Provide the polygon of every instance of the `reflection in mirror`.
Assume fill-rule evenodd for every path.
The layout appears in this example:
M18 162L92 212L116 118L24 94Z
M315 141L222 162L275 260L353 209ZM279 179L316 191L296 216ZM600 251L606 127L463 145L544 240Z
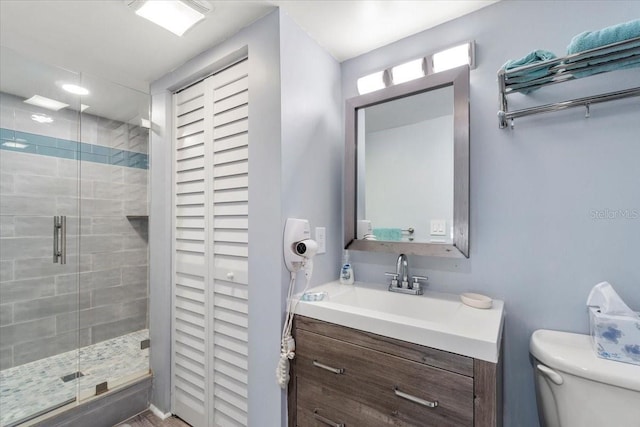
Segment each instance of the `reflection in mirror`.
M344 244L347 249L452 257L468 257L469 179L469 67L464 66L346 100L345 193Z
M358 125L359 133L357 142L358 164L357 194L358 198L358 239L431 243L453 243L453 86L443 88L359 109L358 114Z

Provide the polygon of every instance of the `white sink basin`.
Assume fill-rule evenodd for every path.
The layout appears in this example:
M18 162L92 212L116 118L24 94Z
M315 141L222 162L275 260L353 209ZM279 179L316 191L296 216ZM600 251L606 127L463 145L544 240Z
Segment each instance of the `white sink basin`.
M388 292L386 285L379 284L369 284L357 282L353 285L342 285L337 282L331 282L312 289L308 292L327 292L328 296L324 300L315 302L300 301L295 310L296 314L414 343L495 363L498 359L505 304L499 300L494 300L492 309L477 309L462 304L458 295L425 291L424 295L419 296Z

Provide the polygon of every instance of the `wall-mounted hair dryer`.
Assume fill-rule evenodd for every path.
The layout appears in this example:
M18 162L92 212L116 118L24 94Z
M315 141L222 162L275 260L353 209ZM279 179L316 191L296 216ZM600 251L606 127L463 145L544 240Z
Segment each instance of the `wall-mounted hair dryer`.
M296 272L301 269L305 260L313 258L317 252L318 246L316 242L310 238L310 230L309 221L302 219L288 218L285 225L283 242L284 244L284 258L287 269L291 272Z

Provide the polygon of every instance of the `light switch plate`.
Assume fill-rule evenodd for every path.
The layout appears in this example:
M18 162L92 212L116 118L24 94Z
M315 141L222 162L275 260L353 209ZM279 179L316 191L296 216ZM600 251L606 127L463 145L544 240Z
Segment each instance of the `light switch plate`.
M316 227L315 230L315 239L318 245L318 247L317 254L321 254L326 253L326 228L324 227Z

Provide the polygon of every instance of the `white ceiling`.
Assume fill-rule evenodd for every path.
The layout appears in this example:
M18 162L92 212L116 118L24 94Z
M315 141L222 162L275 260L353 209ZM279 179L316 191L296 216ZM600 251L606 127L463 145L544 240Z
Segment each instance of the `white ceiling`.
M213 11L181 38L138 16L126 6L126 0L0 0L0 45L40 63L58 66L68 70L81 71L86 76L93 76L96 83L101 79L148 93L149 84L198 54L216 45L248 25L280 7L305 31L339 61L344 61L494 3L499 0L340 0L306 0L302 1L278 0L235 1L231 0L214 1L198 0L213 6ZM52 83L47 81L48 67L43 67L40 75L44 80L38 82L38 73L33 69L29 79L7 77L25 75L26 62L7 59L12 56L4 53L0 63L3 73L1 90L23 97L31 97L30 84L41 88ZM98 99L85 102L93 106L95 115L114 107ZM107 85L97 92L109 94L114 89L112 85Z
M420 0L406 1L402 0L284 1L209 1L215 10L181 38L134 14L122 0L0 0L0 44L43 62L89 73L143 91L148 89L148 84L203 51L217 44L279 6L299 25L339 61L343 61L491 4L498 0Z

